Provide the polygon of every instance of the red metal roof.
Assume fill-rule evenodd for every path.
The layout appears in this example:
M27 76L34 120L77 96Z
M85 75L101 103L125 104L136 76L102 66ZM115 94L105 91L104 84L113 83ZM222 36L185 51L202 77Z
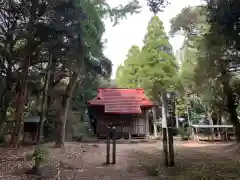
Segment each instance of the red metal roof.
M140 114L141 112L141 107L149 107L153 106L153 103L146 97L144 93L144 89L140 88L136 89L132 89L114 88L100 88L98 91L98 96L92 100L88 102L90 106L91 104L92 106L97 105L104 105L105 111L105 113L110 113L129 114Z

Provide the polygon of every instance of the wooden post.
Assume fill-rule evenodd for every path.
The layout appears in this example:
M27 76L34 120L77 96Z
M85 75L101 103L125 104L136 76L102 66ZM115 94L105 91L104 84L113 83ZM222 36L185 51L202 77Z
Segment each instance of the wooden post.
M106 149L106 164L110 164L110 127L108 127L107 130L107 134Z
M116 129L114 126L112 129L112 144L113 142L112 147L112 164L116 164Z
M132 120L129 124L128 134L129 142L132 138L131 129L132 124Z
M161 97L162 105L162 123L163 139L163 147L164 161L164 165L167 166L168 166L168 154L167 139L167 107L166 96L165 92L163 92Z
M121 139L125 139L124 138L123 125L123 121L121 121Z

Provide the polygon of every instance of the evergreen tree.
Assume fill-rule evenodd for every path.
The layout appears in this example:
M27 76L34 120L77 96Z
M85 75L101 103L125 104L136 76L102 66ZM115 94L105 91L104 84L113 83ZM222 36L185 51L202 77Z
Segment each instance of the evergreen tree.
M172 53L172 48L170 44L167 36L164 30L163 24L157 16L154 16L150 21L147 29L148 31L144 39L144 45L142 49L141 56L140 68L137 74L138 74L140 81L141 87L143 87L148 95L154 99L158 99L161 92L167 90L172 90L176 87L177 79L177 64Z
M169 42L162 23L158 17L154 16L150 21L147 29L148 31L144 39L144 45L141 51L138 46L132 46L123 65L119 66L116 79L118 87L136 88L139 87L144 88L146 93L150 97L154 100L159 101L160 94L164 90L172 90L176 87L177 79L177 64L172 53L172 48Z
M141 52L139 48L139 47L134 45L134 46L131 47L128 53L127 58L125 61L123 67L122 65L118 67L117 76L117 85L120 87L132 88L136 88L140 86L139 85L138 73L137 73L140 67L139 68L140 52Z

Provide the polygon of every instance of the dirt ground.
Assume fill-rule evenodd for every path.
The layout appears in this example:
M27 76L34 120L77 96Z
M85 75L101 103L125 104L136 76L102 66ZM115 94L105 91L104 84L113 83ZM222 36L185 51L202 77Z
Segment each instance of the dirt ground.
M124 179L129 180L145 180L149 179L178 180L190 180L194 179L205 180L221 180L225 179L230 180L240 180L240 154L236 145L230 143L226 144L220 143L205 143L187 142L175 141L175 167L163 167L162 146L161 142L153 143L129 144L117 144L117 164L108 166L104 165L105 159L106 148L105 144L96 144L66 143L66 148L63 150L51 148L52 145L49 145L50 153L49 161L42 167L42 176L38 177L24 174L32 165L31 153L33 153L34 147L21 148L17 150L4 148L0 148L0 180L33 180L37 179L46 180L51 180L55 179L62 180L120 180ZM154 175L150 172L154 170L158 173Z

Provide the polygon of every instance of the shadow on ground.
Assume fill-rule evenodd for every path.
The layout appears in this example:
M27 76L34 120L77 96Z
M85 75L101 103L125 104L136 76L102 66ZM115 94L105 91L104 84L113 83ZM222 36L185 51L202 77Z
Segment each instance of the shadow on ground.
M152 176L156 176L156 180L160 178L166 180L190 180L194 179L215 180L233 180L240 179L240 174L239 170L240 166L240 157L236 151L235 146L236 145L230 146L222 144L207 144L187 143L180 146L176 147L175 152L175 167L165 167L163 164L163 157L161 152L159 152L159 149L152 150L152 152L142 151L135 151L129 156L133 159L128 167L129 172L142 171L147 175Z

